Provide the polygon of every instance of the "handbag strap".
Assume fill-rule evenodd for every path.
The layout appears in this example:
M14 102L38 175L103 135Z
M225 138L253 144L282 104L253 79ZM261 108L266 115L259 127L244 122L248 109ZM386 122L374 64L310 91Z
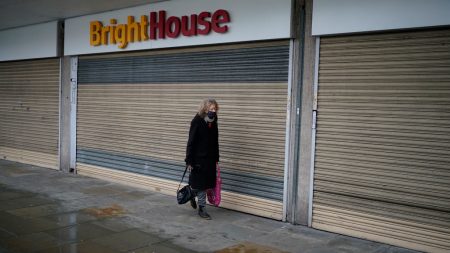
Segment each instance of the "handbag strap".
M188 166L186 166L186 167L181 180L178 187L177 192L179 190L182 183L184 179L185 175L187 171Z
M217 177L220 178L220 167L217 163L216 167Z

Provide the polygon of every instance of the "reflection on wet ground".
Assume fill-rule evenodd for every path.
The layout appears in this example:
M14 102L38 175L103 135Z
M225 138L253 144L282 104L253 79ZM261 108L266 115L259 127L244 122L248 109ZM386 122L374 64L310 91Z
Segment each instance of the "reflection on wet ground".
M160 238L156 235L150 234L128 226L121 218L126 214L126 210L117 204L105 207L94 207L68 212L58 201L41 195L9 188L4 185L0 185L0 252L50 252L66 253L87 252L91 253L114 252L193 252L170 243L170 240Z
M112 253L116 252L155 253L186 253L194 252L171 243L170 240L160 238L156 235L144 232L125 223L121 220L126 214L126 208L116 204L105 207L93 207L68 212L58 201L38 194L9 188L0 184L0 253L30 252L47 253ZM218 251L218 253L282 253L279 250L251 243L244 243Z
M303 253L361 253L417 253L415 251L298 226L232 211L221 208L208 207L213 219L209 221L202 220L189 205L178 205L174 197L111 182L13 162L0 159L0 253L32 252L47 253L105 252L168 253L184 253L195 252L186 248L204 252L231 253L278 253L282 252Z

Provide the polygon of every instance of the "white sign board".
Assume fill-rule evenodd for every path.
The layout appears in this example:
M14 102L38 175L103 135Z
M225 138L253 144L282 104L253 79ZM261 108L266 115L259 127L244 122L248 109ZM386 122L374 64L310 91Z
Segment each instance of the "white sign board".
M18 60L39 58L58 57L58 22L50 22L46 23L0 31L0 61Z
M172 0L157 3L69 19L65 20L65 32L64 55L75 55L100 53L174 47L222 43L290 38L291 10L291 0ZM196 31L190 34L182 32L194 27L198 27ZM123 43L125 36L121 36L127 32L133 35ZM160 36L159 32L163 32L164 39ZM134 37L137 33L141 37ZM153 39L149 37L153 34Z
M314 0L313 5L313 14L312 35L325 35L362 32L371 31L378 31L399 29L429 27L450 25L450 0Z

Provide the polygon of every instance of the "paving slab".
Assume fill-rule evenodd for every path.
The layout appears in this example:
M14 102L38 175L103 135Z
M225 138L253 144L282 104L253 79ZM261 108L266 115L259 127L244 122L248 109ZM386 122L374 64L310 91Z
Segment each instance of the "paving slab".
M84 242L80 243L66 244L55 247L49 248L43 249L45 250L35 251L38 253L119 253L119 251L114 250L94 243L92 242Z
M83 223L67 227L46 231L46 233L52 236L58 240L61 244L65 244L81 242L88 241L101 237L113 234L113 231L100 227L94 224L87 223Z
M165 240L161 238L156 235L147 233L134 229L116 233L93 240L93 242L103 246L117 250L121 252L127 252L135 250L146 247L150 245L165 241Z
M51 222L55 222L58 226L63 227L71 226L76 224L80 224L85 222L92 221L96 220L96 218L90 215L77 211L73 211L71 212L54 214L43 217L42 218L41 216L42 220L46 220Z
M208 211L213 219L208 221L200 218L195 210L188 205L178 205L174 197L129 186L30 165L0 160L0 252L59 252L103 252L107 253L124 252L151 253L196 252L215 252L222 253L233 252L278 253L282 252L303 253L362 253L418 253L410 250L376 242L359 239L304 227L225 209L207 206Z
M2 242L2 246L9 250L5 252L32 252L37 251L48 248L56 247L60 244L55 238L43 232L34 233L8 239Z

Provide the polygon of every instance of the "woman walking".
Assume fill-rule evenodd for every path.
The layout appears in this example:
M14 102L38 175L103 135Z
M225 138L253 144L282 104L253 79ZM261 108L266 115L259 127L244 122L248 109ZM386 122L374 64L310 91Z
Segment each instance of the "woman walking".
M215 187L216 179L216 165L219 161L219 148L218 137L217 114L219 107L217 103L214 99L204 99L197 113L191 122L189 133L189 138L187 143L186 156L185 162L187 167L190 172L189 183L194 193L198 197L198 213L200 217L207 219L211 219L210 215L206 212L206 190ZM194 197L191 201L191 206L195 209L197 208L197 204Z

